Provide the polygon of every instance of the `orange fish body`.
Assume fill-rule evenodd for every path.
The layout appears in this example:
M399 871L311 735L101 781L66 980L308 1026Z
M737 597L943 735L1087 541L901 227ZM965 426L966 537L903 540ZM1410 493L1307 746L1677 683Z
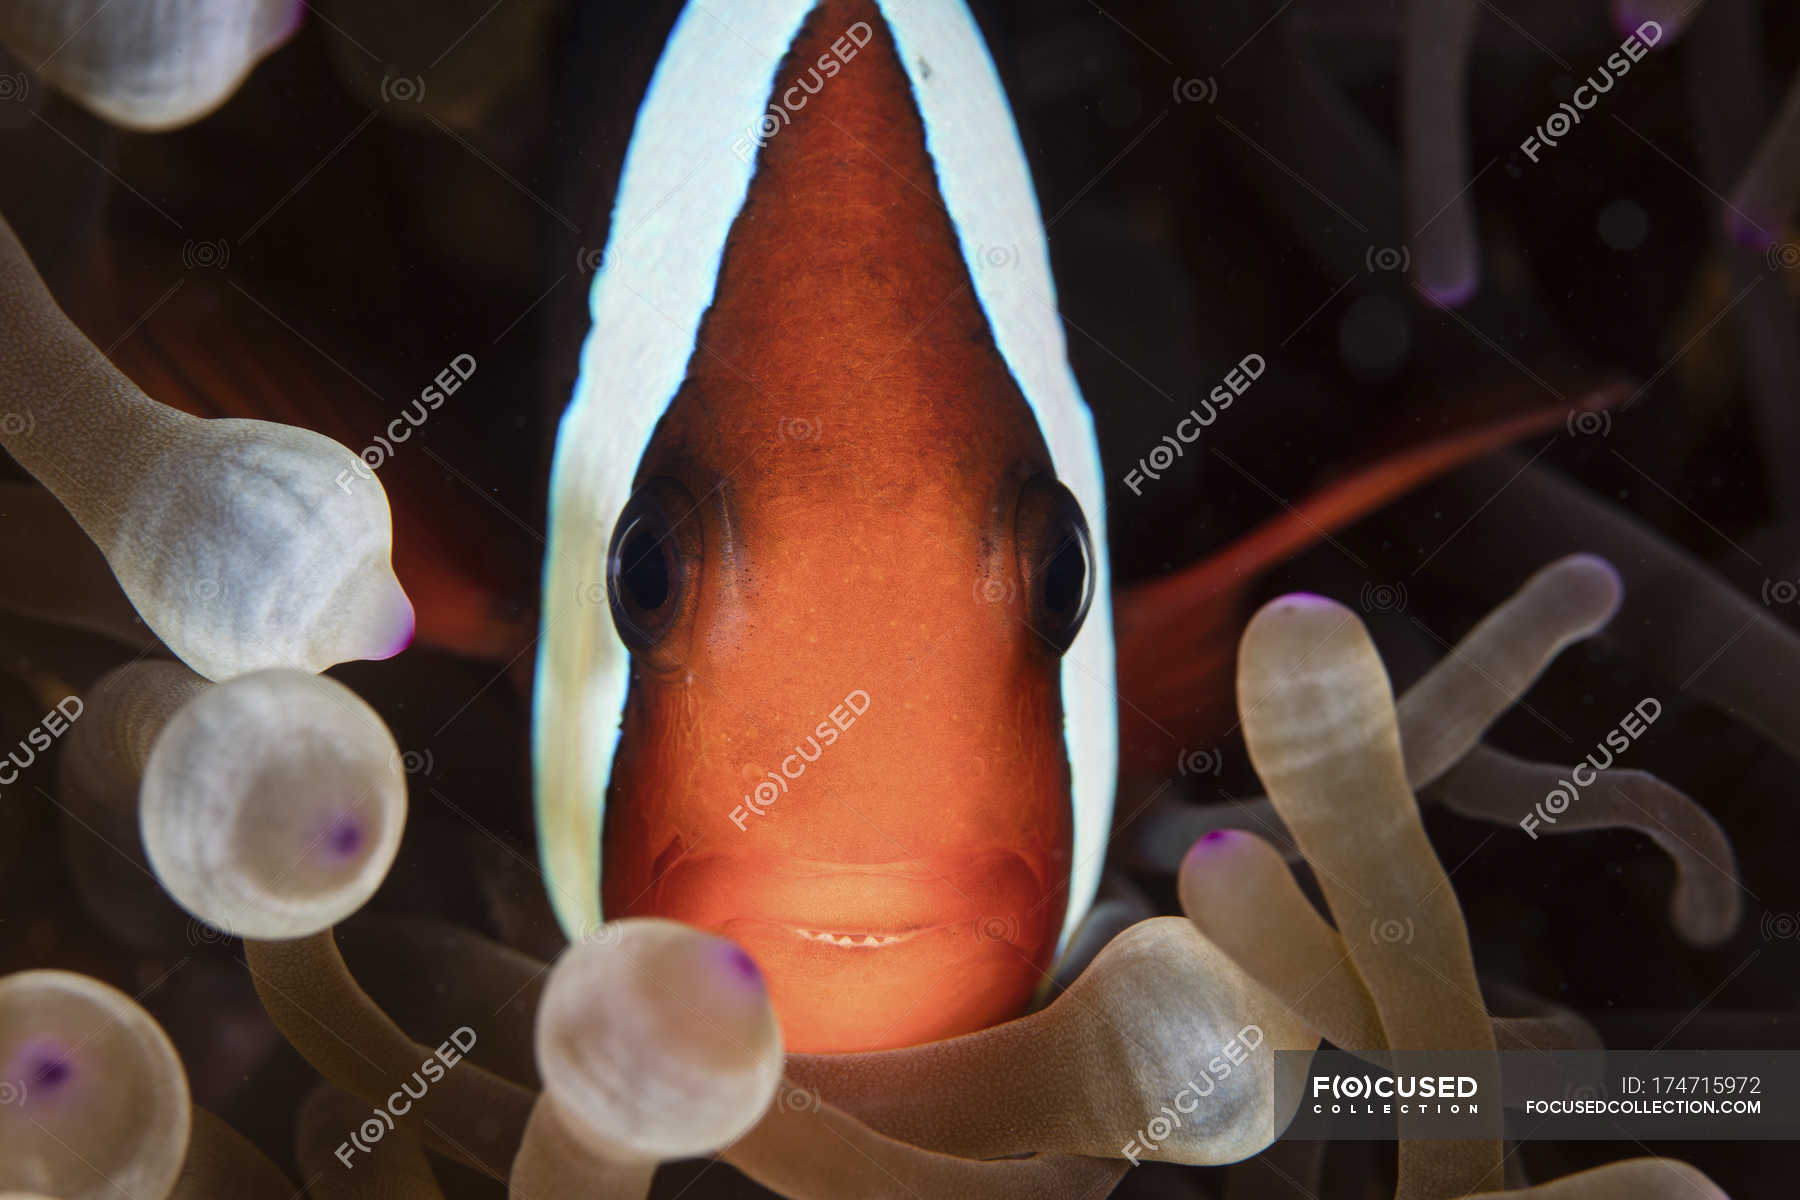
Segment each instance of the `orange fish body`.
M670 916L736 939L764 969L792 1051L863 1050L905 1045L975 1030L1022 1013L1094 886L1113 780L1111 658L1104 576L1097 452L1062 353L1040 227L1016 139L978 34L960 3L930 3L887 15L872 2L785 3L731 10L735 36L754 44L786 27L785 53L760 64L755 108L748 85L708 106L739 109L729 145L697 143L672 157L700 163L732 152L755 163L728 223L707 212L719 239L710 287L676 377L662 360L639 381L606 380L616 406L657 414L611 424L608 462L584 443L601 438L594 384L608 305L670 314L707 287L703 268L635 259L666 252L666 236L632 238L636 156L667 148L663 107L690 121L677 79L724 48L713 16L691 9L677 26L639 118L596 300L582 383L559 436L537 721L540 833L553 898L572 937L591 925L580 790L605 770L601 885L606 916ZM959 148L954 121L988 125L985 155ZM622 696L604 689L609 650L630 664ZM603 558L563 537L577 521L583 538L608 538ZM708 205L682 188L644 220L668 220L668 204ZM607 475L616 516L577 463ZM589 719L578 721L564 697L585 698ZM611 761L596 761L617 728ZM1001 229L1008 241L970 244Z

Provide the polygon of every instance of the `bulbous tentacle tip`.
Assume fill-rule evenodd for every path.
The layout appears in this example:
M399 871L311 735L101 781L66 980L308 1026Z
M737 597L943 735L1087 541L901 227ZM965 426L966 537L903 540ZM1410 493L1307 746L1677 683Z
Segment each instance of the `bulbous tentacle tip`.
M1434 303L1446 308L1460 308L1467 304L1479 290L1481 281L1478 270L1472 268L1465 272L1426 280L1420 284L1421 291Z
M1680 34L1704 0L1612 0L1611 11L1615 31L1622 38L1636 36L1652 45Z
M1240 703L1244 702L1243 690L1248 680L1261 679L1260 688L1265 688L1291 672L1295 661L1308 654L1310 650L1331 640L1345 624L1359 624L1354 614L1339 602L1313 593L1294 592L1277 597L1263 605L1248 622L1240 639L1238 674Z
M168 1196L182 1168L189 1140L191 1111L187 1079L173 1046L158 1024L126 994L88 976L61 970L30 970L0 978L0 1124L0 1195L27 1188L74 1199L107 1195Z
M1726 237L1734 244L1746 250L1767 250L1773 262L1783 266L1789 265L1792 250L1779 244L1785 221L1780 215L1757 210L1749 210L1733 205L1725 208L1720 217Z
M300 30L308 7L306 0L290 0L285 20L272 26L267 40L264 44L265 53L279 47Z
M1584 602L1583 607L1593 611L1597 618L1590 627L1595 630L1604 627L1616 613L1624 598L1624 585L1621 575L1611 562L1596 554L1579 552L1558 560L1545 569L1545 573L1554 572L1572 579L1581 589L1575 594Z
M292 670L268 670L236 678L195 696L167 722L151 753L140 792L140 830L152 870L166 891L192 915L232 935L273 940L307 937L349 917L376 892L396 856L406 820L406 789L400 752L377 712L336 680Z
M1269 608L1295 606L1304 608L1325 609L1333 609L1342 607L1338 602L1329 597L1307 592L1294 592L1285 594L1268 603Z
M721 940L714 952L720 964L720 973L723 979L748 991L762 992L766 986L763 975L752 957L735 943Z
M1203 867L1208 861L1216 861L1221 855L1231 853L1237 844L1248 836L1238 829L1211 829L1192 843L1184 856L1180 869L1183 873Z
M107 0L12 0L0 8L0 37L27 61L42 61L44 78L98 116L122 127L143 132L167 131L202 119L226 102L257 63L286 42L298 29L306 6L293 0L186 0L182 3L112 4Z
M341 631L335 629L329 642L320 648L322 657L329 659L326 665L353 660L385 660L396 656L409 647L416 633L416 612L385 555L372 556L347 577L334 603L340 606L345 618Z
M672 921L640 918L609 923L609 937L572 946L553 968L538 1012L537 1056L546 1091L565 1126L592 1149L608 1157L660 1160L710 1153L742 1136L773 1102L784 1060L780 1031L759 969L749 955L734 943Z
M1252 630L1274 624L1284 625L1302 621L1315 622L1349 614L1349 610L1337 601L1314 593L1295 592L1285 594L1268 601L1253 617L1246 629L1245 638L1249 637Z

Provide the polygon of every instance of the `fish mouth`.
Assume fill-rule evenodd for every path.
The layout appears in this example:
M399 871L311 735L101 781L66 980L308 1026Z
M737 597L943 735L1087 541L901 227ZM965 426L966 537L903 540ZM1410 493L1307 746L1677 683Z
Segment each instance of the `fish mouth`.
M904 944L926 934L960 930L974 937L1017 943L1028 942L1051 908L1041 877L1024 856L1007 848L883 862L853 863L765 853L713 853L682 859L657 882L652 903L655 912L707 928L752 924L770 926L798 939L838 948L879 949Z
M919 933L918 929L895 934L869 933L845 933L826 930L816 930L793 927L793 932L805 940L847 948L877 949L909 941Z
M766 853L716 853L684 859L664 874L642 912L678 919L729 938L748 951L765 975L789 1051L824 1052L886 1049L954 1036L1020 1015L1048 966L1065 901L1060 890L1050 892L1026 857L1008 848L877 863L848 863Z

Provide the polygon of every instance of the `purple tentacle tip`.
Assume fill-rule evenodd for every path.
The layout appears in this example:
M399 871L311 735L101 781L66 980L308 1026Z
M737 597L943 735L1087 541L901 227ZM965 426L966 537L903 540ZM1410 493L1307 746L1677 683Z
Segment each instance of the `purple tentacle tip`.
M14 1055L6 1077L21 1089L23 1101L53 1099L67 1087L76 1075L76 1069L68 1048L58 1041L48 1038L37 1038L23 1044Z
M1471 273L1463 277L1451 281L1422 285L1421 290L1435 303L1447 308L1459 308L1466 304L1478 291L1480 282L1478 274Z
M1326 597L1307 592L1292 592L1284 595L1272 603L1277 604L1283 609L1322 608L1336 607L1336 602Z
M1745 249L1768 249L1772 255L1780 250L1778 241L1783 223L1779 217L1772 218L1762 213L1747 213L1731 207L1724 214L1725 231L1732 242Z
M385 660L397 656L411 645L416 635L416 615L409 602L404 622L389 649L375 657L377 661Z
M740 947L728 943L720 957L728 973L746 985L763 986L763 980L760 970L752 957Z
M1191 844L1184 858L1195 859L1214 854L1226 849L1229 845L1242 831L1222 828L1209 831Z
M335 819L325 831L323 843L330 854L339 858L352 858L362 849L366 841L366 833L363 823L353 814L344 814Z

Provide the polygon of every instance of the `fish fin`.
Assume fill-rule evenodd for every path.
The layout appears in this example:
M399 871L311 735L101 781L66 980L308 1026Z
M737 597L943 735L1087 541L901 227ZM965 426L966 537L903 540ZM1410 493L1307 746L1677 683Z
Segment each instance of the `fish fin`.
M1464 396L1454 413L1416 414L1396 421L1383 445L1358 457L1353 465L1320 483L1312 493L1196 563L1167 575L1120 588L1115 597L1121 772L1136 775L1164 774L1184 767L1189 753L1207 755L1236 728L1235 690L1236 646L1259 580L1266 572L1325 538L1435 478L1515 441L1550 431L1580 412L1605 410L1631 394L1628 384L1612 379L1580 392L1581 402L1521 407L1500 388ZM1423 424L1425 433L1406 432L1407 426Z

